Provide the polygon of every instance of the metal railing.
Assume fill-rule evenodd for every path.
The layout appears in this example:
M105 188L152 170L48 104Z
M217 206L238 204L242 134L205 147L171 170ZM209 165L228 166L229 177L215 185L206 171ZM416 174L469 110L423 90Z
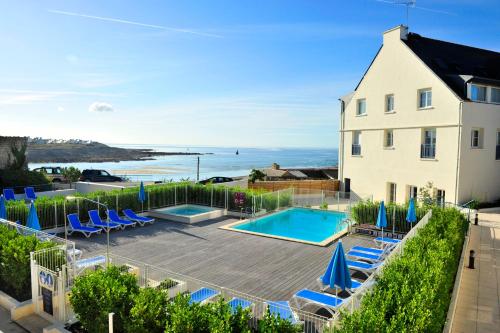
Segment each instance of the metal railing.
M352 149L351 151L352 155L356 156L361 155L361 145L357 144L352 144Z
M422 144L421 147L421 153L420 157L422 158L426 158L431 159L435 158L436 152L436 144Z

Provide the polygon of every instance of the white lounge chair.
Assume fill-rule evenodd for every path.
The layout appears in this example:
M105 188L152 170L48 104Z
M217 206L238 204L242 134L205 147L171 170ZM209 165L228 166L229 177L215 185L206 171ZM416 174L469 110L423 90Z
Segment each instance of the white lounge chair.
M196 303L204 304L205 303L212 299L220 294L220 291L213 289L204 287L195 291L190 294L190 299L189 304Z
M380 255L367 253L367 252L356 251L350 250L352 251L347 252L346 256L369 261L374 263L377 262L381 261L385 258L383 254Z
M363 273L367 276L378 268L383 262L371 263L360 261L346 260L349 269L351 269L362 272Z
M338 308L345 300L336 296L324 293L314 291L307 289L302 289L295 293L293 297L296 303L298 308L301 309L309 305L314 305L323 308L329 312L333 316Z

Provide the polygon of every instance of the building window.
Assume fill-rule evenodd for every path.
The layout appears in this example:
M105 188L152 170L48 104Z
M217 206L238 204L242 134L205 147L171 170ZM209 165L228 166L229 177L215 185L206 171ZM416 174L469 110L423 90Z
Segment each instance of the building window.
M358 99L357 102L357 109L356 114L359 115L365 115L366 113L366 99Z
M471 148L482 148L483 136L483 129L476 128L471 130Z
M384 147L389 148L393 147L393 130L385 130L384 133Z
M352 144L352 154L353 156L357 156L361 155L361 132L359 131L353 131Z
M385 112L394 112L394 95L392 94L388 95L386 95Z
M476 101L486 102L487 100L487 87L474 84L471 84L470 86L471 92L470 94L471 100Z
M408 202L411 198L417 199L418 194L418 190L417 186L412 185L408 185L408 193L407 198Z
M436 192L436 203L441 206L444 206L445 202L445 190L437 189Z
M433 159L435 158L436 150L436 129L424 129L423 132L423 142L421 146L421 158L428 159Z
M396 202L396 184L394 183L388 183L388 194L387 199L389 203Z
M497 129L496 138L496 160L500 160L500 128L498 131Z
M427 108L432 106L432 90L430 89L421 89L423 90L419 90L419 108Z
M491 90L491 94L490 92L491 98L491 102L494 103L500 104L500 88L496 88L492 87Z

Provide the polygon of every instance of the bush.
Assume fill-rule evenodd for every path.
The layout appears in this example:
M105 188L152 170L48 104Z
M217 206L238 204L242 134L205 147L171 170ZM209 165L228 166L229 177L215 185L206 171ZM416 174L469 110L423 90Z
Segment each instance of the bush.
M118 332L123 332L125 327L130 326L129 319L130 312L134 304L133 300L139 292L139 288L135 276L128 273L122 273L118 267L111 266L106 269L99 270L77 277L71 292L70 301L72 307L75 313L82 324L89 332L104 333L108 331L108 314L111 312L115 313L114 320L114 329Z
M164 333L167 322L167 312L166 312L168 301L168 294L166 294L160 290L151 288L144 288L135 296L133 305L130 311L130 321L125 327L127 332L148 333L148 332L155 333Z
M259 326L258 333L294 333L303 332L303 327L300 325L295 324L295 325L291 323L288 319L280 318L280 316L272 315L268 308L266 313L261 321L259 321Z
M434 208L432 217L428 224L420 230L417 236L407 242L403 254L392 261L384 268L373 291L363 297L360 309L351 314L343 313L339 332L442 332L443 326L445 322L465 234L468 225L463 215L455 209Z
M49 180L45 176L44 174L38 172L20 169L21 170L14 170L7 169L3 170L0 170L0 188L14 188L18 192L23 190L22 187L32 185L36 186L43 185L42 189L50 190L52 188Z

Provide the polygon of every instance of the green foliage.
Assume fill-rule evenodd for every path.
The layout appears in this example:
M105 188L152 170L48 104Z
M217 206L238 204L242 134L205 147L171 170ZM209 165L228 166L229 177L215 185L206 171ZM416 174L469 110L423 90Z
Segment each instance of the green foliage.
M46 178L44 174L37 172L22 169L16 170L5 169L0 171L0 187L5 188L17 188L25 186L40 185L45 185L49 191L51 188L50 181Z
M78 181L80 176L81 176L81 172L79 169L72 166L61 169L63 175L70 183Z
M339 332L442 332L443 326L445 322L465 234L468 225L463 215L455 209L434 208L432 217L428 224L412 239L407 242L403 254L393 260L385 267L372 292L363 297L361 308L352 314L343 313Z
M406 217L408 210L408 204L401 205L393 203L386 204L386 216L388 224L387 230L393 230L393 222L395 226L394 230L397 232L405 232L409 231L412 225L406 221ZM380 203L369 200L359 202L351 208L352 219L360 224L368 224L375 225L377 218ZM417 204L416 211L417 221L421 219L426 214L430 207L425 206L419 207Z
M30 259L30 253L41 249L54 247L56 244L52 242L42 242L34 236L22 236L15 231L4 226L0 226L0 288L18 300L23 301L31 298L31 282Z
M419 188L419 196L421 201L424 206L428 206L429 207L433 205L435 197L434 192L435 194L435 189L433 184L434 183L429 181L424 187Z
M255 183L255 181L260 180L260 181L264 180L266 176L265 173L258 169L252 169L249 175L249 180L251 183Z
M161 291L153 288L144 288L137 294L133 300L133 305L130 311L130 319L125 328L126 332L149 333L160 333L164 332L167 322L167 313L168 295Z
M108 314L111 312L115 313L114 320L114 327L116 331L123 332L125 327L129 326L130 312L134 304L133 300L139 292L139 288L135 276L128 273L121 272L119 267L111 266L104 270L99 270L77 277L73 286L70 298L70 303L78 318L83 325L89 332L104 333L108 331Z
M263 319L259 321L259 325L258 330L259 333L297 333L303 331L303 326L296 324L292 324L288 319L282 318L278 315L274 315L270 313L269 309L267 309L266 313L263 318Z
M18 149L13 143L10 148L11 152L11 156L9 156L9 167L7 167L11 170L22 170L26 169L27 166L26 161L26 157L27 143L22 143L20 148Z
M323 202L322 204L321 202L320 209L324 210L328 210L328 204L327 202Z

